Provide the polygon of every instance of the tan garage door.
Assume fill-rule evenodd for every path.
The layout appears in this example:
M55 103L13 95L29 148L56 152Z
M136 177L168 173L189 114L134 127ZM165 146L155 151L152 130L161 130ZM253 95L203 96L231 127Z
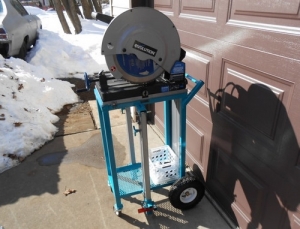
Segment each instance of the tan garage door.
M187 52L186 62L188 73L206 83L189 105L187 113L187 160L190 165L201 170L209 190L218 202L241 228L300 228L300 161L299 157L300 119L300 0L161 0L155 0L155 8L169 16L176 26L180 35L182 46ZM158 104L155 117L156 125L162 128L162 106Z

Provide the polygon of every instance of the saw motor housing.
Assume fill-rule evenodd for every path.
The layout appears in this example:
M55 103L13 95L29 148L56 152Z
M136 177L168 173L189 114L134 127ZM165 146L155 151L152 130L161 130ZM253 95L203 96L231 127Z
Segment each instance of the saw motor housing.
M162 76L171 81L184 80L185 68L185 64L180 61L184 58L185 53L181 48L179 35L176 28L170 19L162 13L152 8L146 7L137 7L126 11L112 20L105 32L102 43L102 53L105 57L107 66L112 75L117 79L123 79L135 84L143 84L151 82L157 78Z

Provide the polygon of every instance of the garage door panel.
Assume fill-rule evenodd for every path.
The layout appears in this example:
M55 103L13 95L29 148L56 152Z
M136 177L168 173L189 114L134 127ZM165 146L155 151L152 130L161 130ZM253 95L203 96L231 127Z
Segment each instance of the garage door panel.
M195 0L182 0L181 7L182 11L187 10L204 11L214 11L215 0L201 0L203 1Z
M215 148L211 154L214 159L210 161L210 178L208 182L209 187L216 193L221 196L219 204L223 205L228 212L233 212L241 228L289 228L292 223L292 214L297 215L299 211L297 209L299 202L299 191L295 187L293 192L289 188L288 177L281 177L282 174L275 174L270 168L251 156L246 150L237 145L236 143L231 153ZM288 216L288 209L290 212L290 220ZM249 167L245 167L246 162ZM290 195L285 195L286 191Z
M218 47L222 47L223 44L218 41L209 38L204 36L199 35L186 32L187 31L178 30L181 42L183 49L184 49L189 52L186 57L187 59L191 58L197 60L198 58L201 62L209 64L209 74L211 72L212 68L215 68L212 63L215 62L215 57L214 55L218 48ZM196 66L191 66L187 65L187 69L188 68L198 67ZM184 62L186 62L186 59L184 59Z
M187 113L189 113L191 108L192 109L198 112L197 113L197 114L201 114L205 119L211 123L211 115L209 109L209 104L204 100L200 97L196 95L189 103L187 107ZM199 112L200 111L202 112Z
M211 175L212 175L210 181L215 183L214 187L218 189L218 192L222 192L226 197L223 205L230 205L232 210L237 218L240 226L246 225L251 221L251 217L249 217L252 213L252 217L261 217L262 213L262 210L265 205L265 199L267 191L264 184L253 174L246 168L236 159L234 159L234 156L230 156L226 153L218 149L215 154L215 158Z
M232 0L231 9L232 16L237 15L245 15L254 16L267 17L265 16L276 18L276 17L281 18L286 18L297 17L299 12L300 0L289 0L281 1L267 0L263 1L255 0L250 1L246 0Z
M203 1L195 0L182 0L180 8L179 17L182 18L188 18L196 20L202 20L207 21L216 22L216 16L215 7L216 1L214 0L201 0Z
M247 67L225 61L224 62L224 67L222 79L222 88L224 89L224 93L221 108L221 112L233 119L245 128L257 131L265 135L270 139L274 139L276 128L278 125L278 119L280 108L285 109L281 106L288 106L288 102L289 94L293 85L293 84L282 80L269 74L263 73Z
M197 127L204 128L207 133L211 133L212 127L212 122L209 110L208 109L208 104L204 101L198 96L195 96L189 103L186 110L187 110L187 119L192 120L193 120L194 125ZM203 111L199 113L199 109Z
M255 0L250 1L244 0L232 0L232 4L234 9L237 11L248 12L255 12L260 13L263 15L264 13L268 13L284 15L297 15L298 13L300 0L289 0L281 1L267 0L263 1Z
M290 66L296 66L292 59L283 58L280 56L268 53L262 52L258 52L251 49L246 48L228 44L225 43L223 48L224 52L222 54L222 70L224 70L224 65L228 63L238 67L243 68L251 74L251 72L259 76L258 81L262 81L269 85L280 88L283 88L283 90L288 91L294 90L295 83L300 82L298 73L294 72L294 69ZM288 97L283 99L287 99L285 104L289 108L289 104L292 98L292 94L289 93ZM300 64L297 64L297 67L300 67Z
M191 154L197 162L199 162L203 167L203 160L204 140L204 134L198 129L194 126L193 126L191 122L187 121L186 126L187 137L186 141L187 147L186 146L187 152L187 153Z
M183 31L179 30L180 40L181 38L182 47L186 52L186 57L183 59L186 64L186 72L191 75L198 80L202 80L205 84L197 94L202 98L208 101L208 95L207 88L210 87L210 79L214 67L212 63L214 58L212 51L215 51L204 45L206 44L211 45L212 40L204 37L200 37L196 35L189 34ZM194 87L194 83L189 81L187 87L190 90ZM195 39L191 39L191 37L195 37Z
M278 76L264 72L225 59L223 60L222 81L222 87L224 91L222 98L221 108L220 113L223 117L227 117L227 122L232 122L235 124L230 127L237 134L233 139L246 147L253 156L267 164L279 173L284 170L292 166L296 165L299 152L299 147L295 133L297 132L297 125L291 122L289 111L291 110L290 105L295 90L295 83L284 79ZM286 174L287 177L293 177L291 181L300 175ZM277 75L281 75L279 71Z
M212 56L209 55L200 51L201 50L192 50L192 48L188 46L182 44L182 48L186 51L186 56L184 60L186 64L186 72L198 80L202 80L205 84L198 93L198 95L206 99L207 101L207 86L209 83L209 77L211 69L211 62ZM187 86L190 90L194 87L194 83L193 83L189 81Z
M221 80L224 81L228 76L232 75L237 80L239 77L245 81L249 81L249 83L263 84L271 88L271 90L278 91L277 94L280 91L286 92L284 98L281 98L281 102L287 107L289 107L293 92L294 88L294 82L284 79L283 76L287 73L286 69L280 68L270 69L263 67L261 72L258 68L263 65L257 65L250 61L245 60L243 64L238 62L223 58L222 63L222 73ZM266 56L266 58L272 59L272 56ZM273 59L274 62L278 62L280 65L280 60L277 61ZM222 82L223 87L227 83ZM287 62L283 64L288 64ZM245 55L248 55L246 52ZM248 64L248 66L244 64ZM277 73L277 75L274 74Z
M300 0L292 0L278 1L268 0L264 1L256 0L251 1L243 0L231 0L230 5L229 24L235 24L241 26L250 28L254 28L280 33L299 34L300 30L299 28L300 12L299 13Z
M154 4L155 8L159 10L163 13L170 17L174 16L174 7L173 0L154 0Z
M190 106L188 106L187 111L187 161L188 165L192 168L196 165L200 168L203 177L206 178L208 158L208 154L210 146L211 135L212 129L211 120L209 120L197 111Z
M172 8L173 6L173 0L164 0L156 1L156 0L154 1L155 7Z

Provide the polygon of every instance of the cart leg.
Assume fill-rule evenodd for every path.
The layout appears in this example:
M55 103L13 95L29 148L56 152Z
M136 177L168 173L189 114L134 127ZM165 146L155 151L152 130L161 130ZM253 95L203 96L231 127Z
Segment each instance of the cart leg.
M100 122L101 130L100 132L102 136L102 142L104 154L107 171L107 175L109 176L111 175L109 159L108 154L109 150L108 152L107 140L106 140L107 138L105 126L104 123L106 122L103 119L103 112L102 108L99 103L100 95L99 98L97 97L98 93L97 89L95 89L95 93L97 100L96 99L97 103L98 113Z
M130 107L125 108L126 110L127 130L128 134L128 138L130 150L130 154L131 164L135 164L136 162L135 157L135 153L133 137L132 123L130 111Z
M146 200L151 200L150 183L149 165L148 152L147 130L146 116L146 112L141 112L141 125L140 129L141 131L140 135L141 153L142 166L143 174L143 186L144 196Z
M144 106L137 106L137 110L139 111L140 115L140 127L139 125L140 133L140 138L141 154L141 158L143 174L143 187L144 199L143 210L139 210L139 212L143 212L150 213L152 212L154 207L154 203L151 198L150 182L149 163L148 146L147 125L147 115L146 110Z
M97 90L95 88L95 94L97 101L98 110L101 127L102 136L102 140L103 146L106 165L108 177L108 183L111 188L114 195L115 200L114 211L119 213L122 210L123 206L121 202L121 198L120 196L118 180L114 152L113 142L111 128L110 120L109 115L109 111L107 107L103 107L101 103L101 99L99 94Z
M111 173L109 177L109 182L112 188L116 203L114 206L115 212L118 211L122 210L123 206L121 202L121 197L120 197L118 180L114 152L112 135L110 122L108 110L102 110L103 112L102 113L103 123L106 135L106 148L108 151L105 155L109 157L105 159L108 160L108 166L109 170Z
M164 101L164 125L165 123L164 128L165 144L171 146L172 146L172 128L172 120L171 105L172 107L171 101L167 100L169 101Z

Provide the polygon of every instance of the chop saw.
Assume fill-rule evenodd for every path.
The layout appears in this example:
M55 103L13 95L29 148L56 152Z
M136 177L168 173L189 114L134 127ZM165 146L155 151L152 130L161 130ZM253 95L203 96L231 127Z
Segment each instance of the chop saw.
M104 35L102 43L102 53L105 57L108 68L115 78L128 80L129 82L141 84L150 82L161 76L164 71L170 73L175 62L179 60L181 52L179 35L175 27L168 17L156 10L146 7L140 7L125 12L113 20L109 25Z
M97 101L108 179L108 183L115 198L114 210L118 216L123 208L121 198L143 192L144 200L141 207L138 211L149 213L157 209L151 197L151 190L171 185L169 200L174 207L181 209L189 209L196 205L203 197L205 188L191 173L185 174L186 126L186 106L203 85L204 81L193 78L185 72L185 64L183 60L186 52L180 47L180 39L176 28L170 19L162 13L154 9L146 7L138 7L126 11L115 18L103 17L109 24L104 34L102 42L102 54L105 58L109 71L102 71L95 77L84 76L87 88L77 91L81 92L90 89L91 82L96 82L94 91ZM109 115L109 111L115 109L126 110L128 139L130 151L130 163L124 166L116 167L112 134ZM146 105L164 102L164 129L165 145L152 149L148 149L147 116ZM140 134L141 162L137 162L135 156L133 135ZM135 107L139 116L138 129L133 125L130 113L130 107ZM189 80L196 85L188 92L186 85ZM97 19L101 20L102 16L97 14Z

